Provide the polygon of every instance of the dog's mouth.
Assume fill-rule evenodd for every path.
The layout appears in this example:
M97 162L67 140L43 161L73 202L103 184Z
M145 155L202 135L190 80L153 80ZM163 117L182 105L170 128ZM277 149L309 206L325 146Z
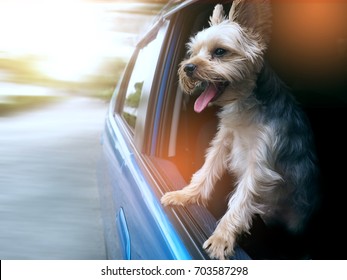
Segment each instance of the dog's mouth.
M194 93L200 94L198 98L196 100L194 106L194 111L198 113L202 112L208 105L210 103L215 101L222 94L225 89L229 84L229 82L228 81L224 81L213 83L212 83L205 81L201 81L199 82L198 82L194 89L193 93L196 94Z

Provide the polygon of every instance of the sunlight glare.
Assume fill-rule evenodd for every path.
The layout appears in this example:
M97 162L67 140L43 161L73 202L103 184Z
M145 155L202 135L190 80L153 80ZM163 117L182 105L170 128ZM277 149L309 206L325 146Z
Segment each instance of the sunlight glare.
M68 80L77 80L92 71L96 66L104 47L108 43L102 27L101 15L100 11L90 4L79 0L20 0L12 1L0 3L0 36L1 38L0 51L14 55L22 55L31 54L39 56L43 58L42 62L39 66L42 72L57 79Z

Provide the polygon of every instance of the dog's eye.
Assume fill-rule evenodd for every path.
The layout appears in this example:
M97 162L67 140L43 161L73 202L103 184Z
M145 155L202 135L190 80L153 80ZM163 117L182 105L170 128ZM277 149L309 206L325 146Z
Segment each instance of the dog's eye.
M213 55L216 57L222 57L227 51L225 49L221 48L217 48L216 50L215 48Z

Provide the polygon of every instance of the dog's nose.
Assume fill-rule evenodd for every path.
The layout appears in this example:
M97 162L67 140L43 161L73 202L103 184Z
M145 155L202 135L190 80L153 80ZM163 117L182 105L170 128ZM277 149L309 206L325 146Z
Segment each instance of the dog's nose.
M193 74L196 68L196 66L197 65L193 64L189 63L191 64L186 64L184 67L184 71L186 72L187 76L191 77Z

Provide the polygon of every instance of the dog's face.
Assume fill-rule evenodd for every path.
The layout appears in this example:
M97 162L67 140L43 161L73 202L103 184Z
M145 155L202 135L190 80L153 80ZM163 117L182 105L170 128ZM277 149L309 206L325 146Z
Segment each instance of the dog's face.
M239 98L241 93L237 88L243 83L255 80L256 75L261 69L263 62L263 55L268 43L270 24L270 11L266 1L262 0L245 1L239 0L235 0L232 6L229 15L229 19L225 17L222 4L216 6L210 19L210 27L201 31L187 43L189 57L181 63L178 71L181 88L188 94L195 93L201 93L194 105L195 112L200 112L206 108L208 104L212 103L222 106L231 102Z

